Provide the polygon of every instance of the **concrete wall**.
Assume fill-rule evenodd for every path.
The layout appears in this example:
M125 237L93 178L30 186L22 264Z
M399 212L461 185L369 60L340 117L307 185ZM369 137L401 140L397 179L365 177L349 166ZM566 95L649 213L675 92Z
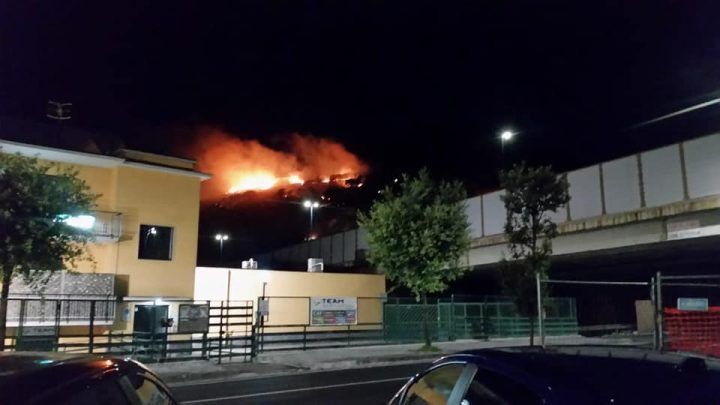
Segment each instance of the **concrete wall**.
M556 223L563 224L602 222L601 217L635 215L638 222L642 210L670 206L700 198L720 195L720 133L704 137L583 168L566 173L570 188L571 200L569 206L549 215ZM502 239L505 211L501 198L503 189L465 200L471 235L476 241L484 241L482 254L471 250L469 260L471 264L498 260L504 247L488 249L487 245L504 243ZM621 235L617 230L597 233L578 229L572 230L587 232L587 237L574 234L572 238L561 236L556 242L556 253L591 250L599 246L610 246L647 241L658 241L658 231L646 229L650 233L639 239L633 236L637 228L629 227ZM317 256L311 250L310 257L322 257L328 265L337 265L354 261L359 257L358 252L368 249L366 232L360 229L346 232L343 238L331 235L321 239L320 243L323 248ZM276 262L297 265L305 263L308 257L304 249L295 254L286 254L284 249L259 256L261 266ZM343 258L331 252L342 242ZM668 215L676 214L677 208L668 210ZM354 238L348 238L348 232L357 234ZM610 235L616 240L606 240L606 235Z

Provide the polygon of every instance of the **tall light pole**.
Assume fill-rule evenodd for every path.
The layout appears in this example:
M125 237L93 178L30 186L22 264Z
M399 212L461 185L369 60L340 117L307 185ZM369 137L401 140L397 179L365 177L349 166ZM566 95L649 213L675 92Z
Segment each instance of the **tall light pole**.
M223 246L225 241L229 240L229 235L225 234L221 234L219 233L215 235L215 240L219 242L220 250L220 258L222 262L223 250Z
M505 161L504 154L505 144L510 141L515 137L516 133L511 130L507 129L501 132L499 138L500 136L501 146L501 165L503 170L505 166L504 161Z
M303 202L303 206L307 209L309 209L310 217L310 229L309 236L312 235L314 226L314 209L319 208L320 204L316 201L306 200Z

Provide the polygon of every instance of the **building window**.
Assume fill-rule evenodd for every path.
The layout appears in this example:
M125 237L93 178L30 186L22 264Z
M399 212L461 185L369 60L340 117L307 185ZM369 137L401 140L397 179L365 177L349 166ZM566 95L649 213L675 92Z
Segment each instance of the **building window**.
M138 259L165 260L171 260L172 254L173 227L169 227L153 225L140 225L140 233L139 250Z

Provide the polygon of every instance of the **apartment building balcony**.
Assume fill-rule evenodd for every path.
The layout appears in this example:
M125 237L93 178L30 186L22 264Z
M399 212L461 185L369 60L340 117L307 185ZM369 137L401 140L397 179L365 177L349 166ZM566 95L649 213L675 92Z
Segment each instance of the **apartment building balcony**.
M91 216L94 217L94 222L91 229L92 233L95 238L96 243L113 243L118 241L122 234L123 216L120 212L96 210L92 212Z

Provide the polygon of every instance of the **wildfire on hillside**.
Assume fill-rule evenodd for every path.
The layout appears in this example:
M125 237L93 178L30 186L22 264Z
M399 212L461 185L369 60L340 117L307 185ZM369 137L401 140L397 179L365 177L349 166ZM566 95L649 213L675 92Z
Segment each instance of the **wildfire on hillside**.
M206 182L203 187L203 199L212 199L231 194L302 186L312 184L324 184L345 187L359 184L352 181L365 174L368 168L359 158L350 152L342 145L334 141L309 135L292 134L289 138L287 151L277 150L264 145L256 140L245 140L234 137L220 130L210 129L201 131L193 148L193 154L197 160L199 170L213 175L212 179Z

